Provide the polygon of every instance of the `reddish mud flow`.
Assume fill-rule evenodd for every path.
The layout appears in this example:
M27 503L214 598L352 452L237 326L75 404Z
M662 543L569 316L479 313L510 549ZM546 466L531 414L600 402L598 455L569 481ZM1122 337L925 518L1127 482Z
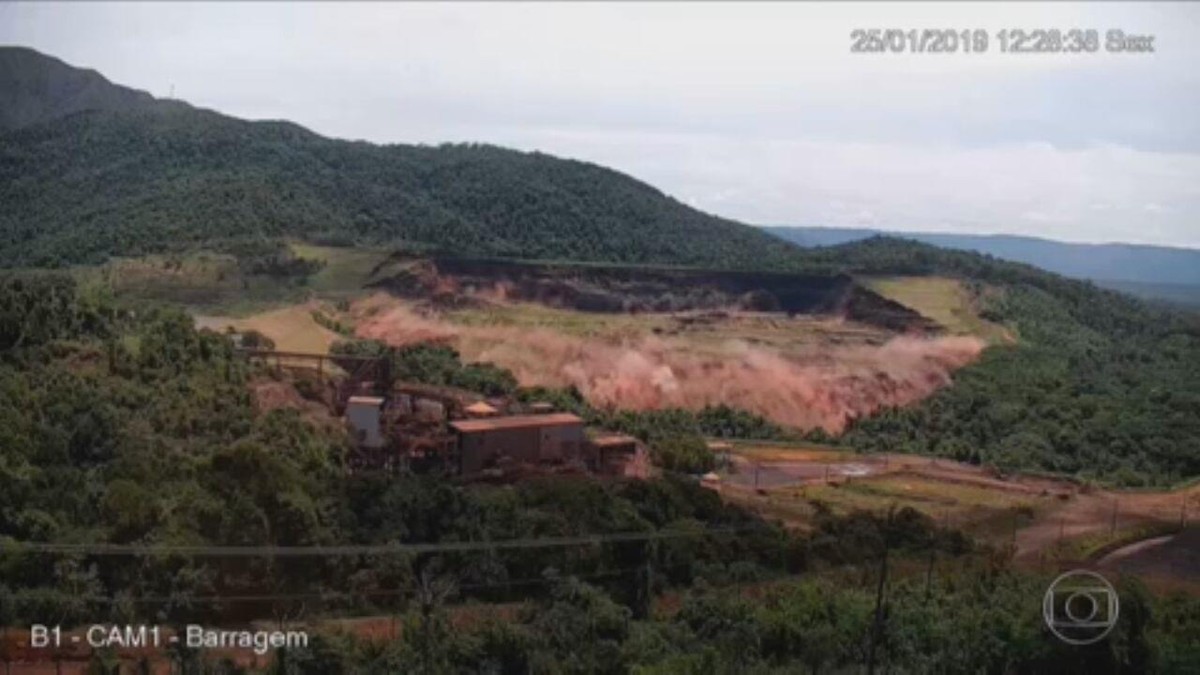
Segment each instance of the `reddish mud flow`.
M683 339L648 336L617 342L562 334L549 329L527 330L510 327L462 326L416 314L403 305L387 306L358 322L357 335L399 346L427 340L442 340L453 344L468 361L490 361L512 370L522 385L575 386L596 406L640 410L675 407L694 409L722 403L759 414L780 423L804 429L820 427L837 434L850 420L884 408L912 404L950 383L953 371L975 360L985 343L973 337L924 338L899 336L879 346L861 345L822 347L787 353L734 340L703 350Z

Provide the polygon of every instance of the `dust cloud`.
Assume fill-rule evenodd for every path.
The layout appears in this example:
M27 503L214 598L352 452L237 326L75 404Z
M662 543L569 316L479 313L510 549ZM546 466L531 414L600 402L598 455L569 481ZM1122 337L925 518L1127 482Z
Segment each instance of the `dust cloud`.
M650 335L618 341L569 335L548 329L458 325L433 317L423 316L400 304L377 305L359 320L358 337L381 340L396 346L431 340L452 344L469 361L489 361L510 369L523 385L575 386L596 406L639 410L676 407L695 409L722 403L762 415L779 423L803 429L822 428L831 433L840 433L850 420L888 407L909 405L950 383L953 371L974 361L986 345L974 337L925 337L897 336L880 345L836 345L785 352L736 340L701 346L684 339Z

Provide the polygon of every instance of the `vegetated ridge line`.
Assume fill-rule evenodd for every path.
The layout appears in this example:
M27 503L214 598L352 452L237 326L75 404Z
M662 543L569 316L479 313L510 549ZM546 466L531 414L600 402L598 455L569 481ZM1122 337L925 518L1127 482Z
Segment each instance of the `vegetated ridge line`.
M460 552L558 547L617 542L628 542L686 538L738 533L764 529L757 525L751 526L707 529L703 531L656 532L633 532L561 537L509 539L505 540L402 544L319 546L282 546L134 545L101 543L81 544L0 540L0 552L79 553L95 555L142 555L173 554L221 557L258 557L262 556L297 557L348 556L378 554Z

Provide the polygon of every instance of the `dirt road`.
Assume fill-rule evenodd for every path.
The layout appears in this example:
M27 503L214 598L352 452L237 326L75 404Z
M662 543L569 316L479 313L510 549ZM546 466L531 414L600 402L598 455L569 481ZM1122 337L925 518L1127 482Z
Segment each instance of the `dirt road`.
M1200 523L1200 485L1165 491L1128 491L1088 489L1068 480L1026 475L998 476L980 467L942 459L904 455L840 456L798 448L791 454L783 447L764 454L757 448L743 456L734 453L732 470L721 475L721 490L731 497L743 501L756 490L764 494L759 499L777 504L799 487L844 486L841 491L851 508L864 503L863 496L874 497L876 505L911 505L930 513L931 503L938 503L934 511L956 511L968 520L949 521L978 535L979 529L970 526L988 520L1000 522L998 539L1015 542L1017 562L1039 564L1051 548L1085 537L1101 542L1106 537L1159 535L1164 529L1187 523ZM1192 544L1191 554L1200 560L1200 547L1194 539L1183 538L1166 551ZM909 493L897 492L896 481L910 481L920 486ZM840 499L833 493L810 489L806 495L820 494L823 499ZM1152 554L1148 552L1133 558L1139 561ZM1020 519L1011 511L1020 506Z
M1194 583L1200 583L1200 526L1192 526L1178 534L1146 540L1114 551L1097 562L1100 569L1146 577L1164 577Z

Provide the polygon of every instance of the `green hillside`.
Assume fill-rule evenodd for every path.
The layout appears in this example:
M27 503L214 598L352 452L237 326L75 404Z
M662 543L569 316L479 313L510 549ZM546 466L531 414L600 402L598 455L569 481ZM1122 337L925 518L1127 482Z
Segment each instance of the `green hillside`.
M876 275L948 276L963 279L975 293L983 319L1006 326L1017 338L1016 345L990 347L979 362L957 373L955 383L918 405L859 420L841 440L864 450L936 454L1011 469L1036 468L1134 485L1171 483L1200 475L1200 456L1195 445L1200 429L1200 315L1162 308L1091 284L974 253L946 250L907 240L876 238L851 244L809 251L806 256L813 267Z
M247 122L175 103L131 112L88 111L6 133L0 143L0 266L53 266L178 249L224 239L296 237L316 242L347 244L400 244L472 255L692 264L724 267L781 266L794 247L754 228L701 213L634 179L596 165L481 145L383 146L327 139L289 123Z

